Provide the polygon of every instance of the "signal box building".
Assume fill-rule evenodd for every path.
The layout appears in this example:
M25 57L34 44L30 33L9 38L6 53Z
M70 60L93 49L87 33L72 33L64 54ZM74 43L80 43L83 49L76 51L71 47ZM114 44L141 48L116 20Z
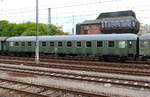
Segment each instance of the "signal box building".
M103 34L101 33L105 34L118 33L118 34L123 33L133 33L137 34L139 30L140 23L139 22L136 18L136 16L134 12L132 11L121 11L117 12L114 12L102 13L96 18L98 19L92 20L87 20L80 24L77 24L76 27L76 34Z

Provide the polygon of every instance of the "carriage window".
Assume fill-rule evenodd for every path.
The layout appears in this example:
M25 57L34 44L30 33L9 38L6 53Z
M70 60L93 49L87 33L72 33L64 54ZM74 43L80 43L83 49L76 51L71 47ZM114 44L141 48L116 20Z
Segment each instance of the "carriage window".
M149 48L149 42L147 41L141 41L140 46L144 48Z
M12 48L14 46L14 42L10 42L9 44Z
M68 41L67 43L67 47L71 47L72 45L71 41Z
M33 45L36 46L38 44L35 42L33 42Z
M77 43L77 47L81 47L81 41L78 41Z
M132 41L129 41L128 43L128 47L131 48L132 48Z
M25 46L25 42L21 42L21 46Z
M42 46L46 46L46 42L42 42Z
M148 41L144 41L144 47L149 48L149 42Z
M58 42L58 47L62 47L62 42Z
M86 47L92 47L92 42L91 41L87 41L86 43Z
M54 46L54 42L50 42L50 46Z
M28 46L32 46L31 42L28 42Z
M108 41L108 47L114 47L115 45L114 41Z
M103 41L97 41L97 47L103 47Z
M119 41L119 48L125 48L125 45L126 47L125 41Z
M15 42L14 46L15 44L15 46L19 46L19 42Z

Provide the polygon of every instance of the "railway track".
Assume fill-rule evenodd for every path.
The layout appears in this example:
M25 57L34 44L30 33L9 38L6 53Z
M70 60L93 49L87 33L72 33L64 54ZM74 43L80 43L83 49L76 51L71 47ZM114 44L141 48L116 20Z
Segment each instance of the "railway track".
M1 88L17 92L18 93L24 94L29 96L30 94L30 96L39 97L55 97L59 96L60 97L64 97L64 95L66 95L66 96L65 97L70 97L68 96L67 95L74 95L82 97L108 97L110 96L106 96L101 94L96 94L88 92L76 90L73 90L61 88L46 86L36 84L24 82L19 81L11 80L0 78L0 88Z
M73 80L79 81L83 81L92 82L104 85L105 87L105 85L114 86L120 87L131 88L142 90L146 90L150 91L150 81L138 80L128 79L118 78L102 76L89 75L85 74L68 73L64 72L53 71L38 69L32 68L32 69L29 67L24 68L22 67L18 67L14 66L16 67L10 66L0 65L0 70L4 71L8 71L22 73L26 73L36 75L43 76L47 76L57 78Z
M142 63L140 64L134 63L134 61L130 61L129 63L123 63L109 62L104 62L90 61L86 62L88 61L71 60L67 59L69 60L55 59L43 59L39 60L42 62L57 63L72 64L80 65L97 66L103 66L112 67L127 68L142 69L150 69L150 65L145 63L143 65ZM0 59L11 60L19 60L28 61L32 61L36 60L34 58L20 57L16 57L4 56L0 56Z
M132 68L134 69L130 68L121 68L119 67L115 68L117 67L105 66L101 65L97 66L87 65L81 65L65 64L55 63L41 62L40 64L36 64L36 63L32 61L28 61L24 60L26 61L10 60L4 60L0 59L0 62L3 63L16 64L20 65L21 64L32 66L37 66L51 68L57 68L62 69L73 70L88 71L97 72L115 74L123 74L127 75L142 76L150 76L150 72L147 67L147 69L138 69ZM115 65L114 63L113 65Z
M141 64L144 65L142 64L146 65L150 65L150 59L149 59L146 61L138 61L140 60L133 61L129 60L125 62L118 62L120 61L116 62L106 62L102 60L100 61L98 58L100 57L88 56L76 56L78 57L74 56L61 57L55 56L52 56L48 57L43 57L45 58L41 57L40 60L42 62L60 62L65 63L63 62L67 63L71 63L69 62L75 63L79 63L77 64L81 63L82 64L86 62L86 66L87 64L87 60L89 63L89 64L93 63L95 65L102 64L100 63L105 63L106 65L109 64L113 64L111 63L116 64L119 66L130 67L137 66L136 68L140 67L139 68L143 67L141 65ZM8 56L0 56L0 59L20 59L33 61L36 59L33 57L24 57ZM128 64L132 64L134 66L129 66ZM119 65L122 64L124 65Z

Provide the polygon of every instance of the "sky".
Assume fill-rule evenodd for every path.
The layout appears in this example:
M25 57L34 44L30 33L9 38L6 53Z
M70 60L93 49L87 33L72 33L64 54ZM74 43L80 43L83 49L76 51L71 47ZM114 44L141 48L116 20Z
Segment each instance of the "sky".
M132 10L136 12L137 18L141 23L146 24L150 24L149 19L150 21L150 5L149 0L73 0L38 0L39 2L39 22L44 23L48 23L48 8L51 8L51 20L52 24L54 24L58 26L62 26L65 31L71 33L73 27L74 28L77 23L81 23L86 20L96 19L99 14L103 12L119 11L126 10ZM0 20L5 20L3 19L10 21L10 22L19 23L30 21L36 22L35 21L35 12L36 0L0 0Z

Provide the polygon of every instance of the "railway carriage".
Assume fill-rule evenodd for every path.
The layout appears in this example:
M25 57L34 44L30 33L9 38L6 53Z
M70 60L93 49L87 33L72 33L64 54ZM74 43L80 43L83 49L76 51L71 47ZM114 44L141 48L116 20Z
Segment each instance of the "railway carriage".
M40 49L40 54L49 54L68 55L93 55L102 57L106 59L115 59L113 58L120 59L127 59L128 57L132 57L132 58L136 57L137 53L137 41L138 36L134 34L103 34L99 35L75 35L51 36L38 36ZM10 53L21 54L34 54L35 49L35 45L36 37L34 36L23 36L21 37L12 37L7 39L8 52Z
M6 47L6 41L7 37L0 37L0 52L2 55L7 48Z
M20 55L18 54L23 55L27 55L32 54L35 50L35 37L33 36L27 37L29 36L25 36L21 37L12 37L8 38L6 42L7 48L8 55L9 54L11 54Z
M141 35L139 39L140 40L139 43L139 52L140 56L142 56L144 58L150 58L150 33L142 35Z

